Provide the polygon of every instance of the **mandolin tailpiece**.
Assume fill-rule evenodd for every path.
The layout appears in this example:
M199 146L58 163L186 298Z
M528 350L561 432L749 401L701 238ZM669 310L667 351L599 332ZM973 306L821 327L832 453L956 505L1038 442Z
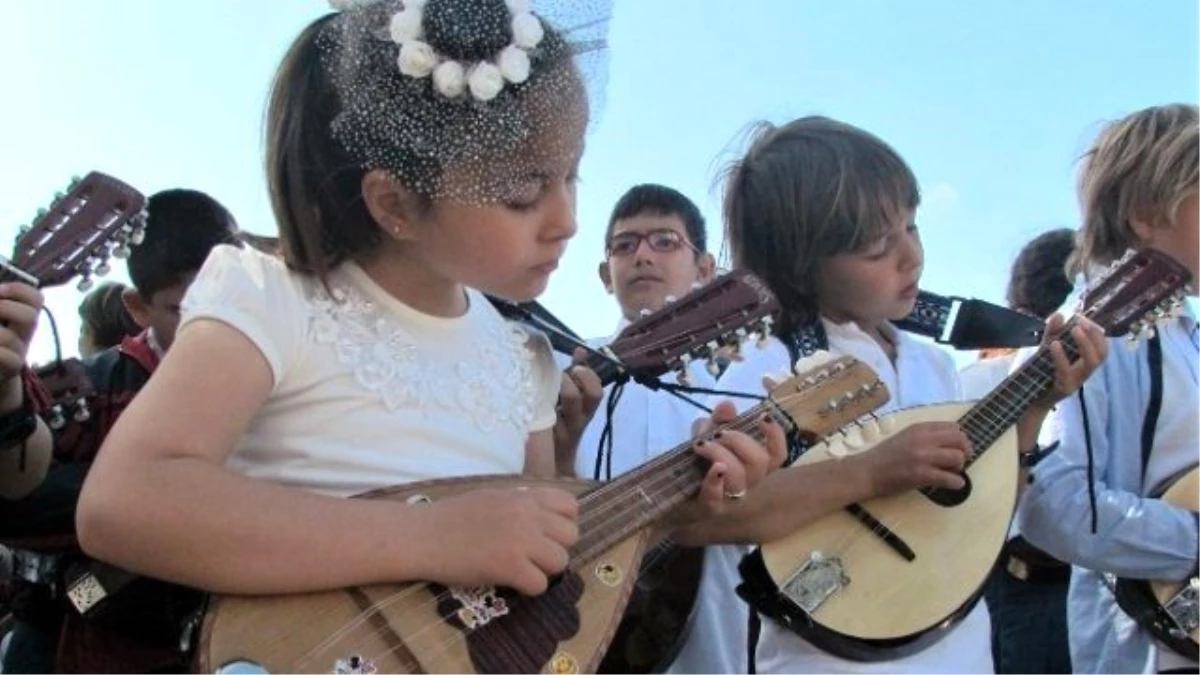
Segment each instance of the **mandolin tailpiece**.
M846 575L841 559L836 557L826 557L818 551L812 553L800 568L783 583L782 593L806 613L811 615L831 597L850 583L850 578Z

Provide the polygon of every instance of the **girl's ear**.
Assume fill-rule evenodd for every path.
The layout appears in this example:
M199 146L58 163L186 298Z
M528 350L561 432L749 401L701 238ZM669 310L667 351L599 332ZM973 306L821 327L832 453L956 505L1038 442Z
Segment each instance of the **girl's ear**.
M383 170L372 170L363 175L361 191L366 208L373 219L383 231L385 235L399 241L414 240L417 235L416 223L419 212L419 197L403 186L400 182Z

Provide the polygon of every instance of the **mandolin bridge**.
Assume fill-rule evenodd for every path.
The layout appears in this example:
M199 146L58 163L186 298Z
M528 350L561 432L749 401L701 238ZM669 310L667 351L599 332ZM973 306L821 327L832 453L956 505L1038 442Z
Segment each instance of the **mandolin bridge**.
M1164 604L1164 609L1174 624L1185 636L1200 627L1200 597L1198 593L1200 589L1200 579L1193 576L1185 586Z
M850 579L846 575L840 558L824 556L820 551L814 551L809 557L783 585L782 593L791 600L806 613L811 615L832 596L850 583Z

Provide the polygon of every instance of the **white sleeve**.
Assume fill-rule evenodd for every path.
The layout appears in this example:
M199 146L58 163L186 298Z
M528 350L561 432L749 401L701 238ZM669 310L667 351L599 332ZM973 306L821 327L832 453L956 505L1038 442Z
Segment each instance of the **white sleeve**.
M773 337L762 347L750 346L742 351L742 360L731 362L716 384L716 388L722 391L764 398L768 392L764 389L762 381L764 375L790 372L787 348L777 339ZM710 408L722 400L731 400L740 414L758 404L759 400L742 396L735 398L730 396L714 395L709 402Z
M308 311L301 283L282 261L249 248L241 249L228 245L222 245L213 249L184 298L179 330L184 330L188 324L198 319L211 319L220 321L239 331L257 347L270 366L274 382L273 387L278 387L290 363L294 363L307 328Z
M539 332L524 329L530 335L527 345L532 353L533 378L537 386L537 396L535 401L534 416L530 428L530 434L552 428L557 420L556 408L563 374L556 361L548 338Z

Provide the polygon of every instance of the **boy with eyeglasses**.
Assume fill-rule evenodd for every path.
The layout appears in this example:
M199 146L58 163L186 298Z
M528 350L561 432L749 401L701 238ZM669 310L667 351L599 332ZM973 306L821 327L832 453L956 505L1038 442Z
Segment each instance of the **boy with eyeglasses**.
M706 283L714 276L714 257L705 251L706 239L705 222L696 205L680 192L662 185L646 184L633 187L617 201L605 233L605 258L599 265L599 277L608 292L616 296L623 315L613 334L588 341L592 347L601 347L613 341L620 331L643 314L660 310L670 298L682 297L696 285ZM601 436L609 420L606 412L614 387L606 387L596 413L582 435L575 463L577 476L607 481L640 465L691 436L691 423L700 411L673 396L630 383L621 390L611 418L611 454L607 440L601 450ZM691 386L712 387L713 379L699 361L689 372ZM668 373L663 379L674 384L676 375Z

